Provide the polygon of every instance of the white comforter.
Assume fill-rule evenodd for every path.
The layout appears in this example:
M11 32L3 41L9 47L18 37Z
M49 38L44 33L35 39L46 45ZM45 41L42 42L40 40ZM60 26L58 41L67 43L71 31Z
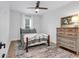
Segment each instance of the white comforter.
M26 42L26 38L28 37L28 41L35 39L43 38L47 38L49 36L47 34L41 33L33 33L29 34L25 34L24 37L24 42Z

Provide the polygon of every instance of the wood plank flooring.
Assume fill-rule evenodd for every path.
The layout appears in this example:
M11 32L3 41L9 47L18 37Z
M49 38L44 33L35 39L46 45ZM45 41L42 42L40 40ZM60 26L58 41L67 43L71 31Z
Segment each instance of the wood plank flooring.
M12 41L9 48L7 55L7 58L14 58L15 50L14 52L15 46L17 41Z

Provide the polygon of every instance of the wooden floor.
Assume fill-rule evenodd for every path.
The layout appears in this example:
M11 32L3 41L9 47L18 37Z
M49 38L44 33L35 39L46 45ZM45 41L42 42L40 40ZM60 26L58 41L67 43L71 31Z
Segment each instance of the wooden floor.
M15 51L14 53L15 46L17 41L12 41L9 48L7 56L7 58L14 58L14 57Z

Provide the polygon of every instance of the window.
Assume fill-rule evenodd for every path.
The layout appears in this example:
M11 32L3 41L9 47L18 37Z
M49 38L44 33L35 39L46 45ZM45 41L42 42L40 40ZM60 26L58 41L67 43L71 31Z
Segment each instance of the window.
M30 28L30 19L25 19L25 28Z
M29 29L30 27L31 29L32 24L32 20L31 16L25 16L25 28Z

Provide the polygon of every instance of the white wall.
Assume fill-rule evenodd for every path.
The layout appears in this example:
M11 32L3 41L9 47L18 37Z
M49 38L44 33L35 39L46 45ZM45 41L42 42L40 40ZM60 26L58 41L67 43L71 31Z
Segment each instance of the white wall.
M6 48L4 49L0 49L0 56L1 58L1 54L5 53L6 55L9 47L10 42L9 39L9 7L8 2L0 2L0 42L5 43L6 44Z
M40 27L42 26L40 26L41 22L40 22L42 19L42 15L35 15L31 16L33 17L32 21L33 19L33 26L36 30L39 34L41 31Z
M59 14L57 14L54 12L52 13L51 12L47 13L47 14L43 16L43 18L41 22L42 23L41 26L41 32L46 33L50 35L51 41L52 42L56 43L56 27L59 27L60 25L58 20L59 18Z
M18 40L20 37L20 30L22 17L22 14L16 11L10 10L10 31L9 36L10 34L10 38L11 42L13 40Z
M41 27L42 25L41 30L41 31L46 33L50 34L51 38L51 41L55 43L56 43L56 28L59 27L60 27L60 18L62 17L71 15L79 11L79 2L71 2L71 3L67 5L57 9L54 11L46 12L48 13L43 16L43 20L40 22L42 22Z

